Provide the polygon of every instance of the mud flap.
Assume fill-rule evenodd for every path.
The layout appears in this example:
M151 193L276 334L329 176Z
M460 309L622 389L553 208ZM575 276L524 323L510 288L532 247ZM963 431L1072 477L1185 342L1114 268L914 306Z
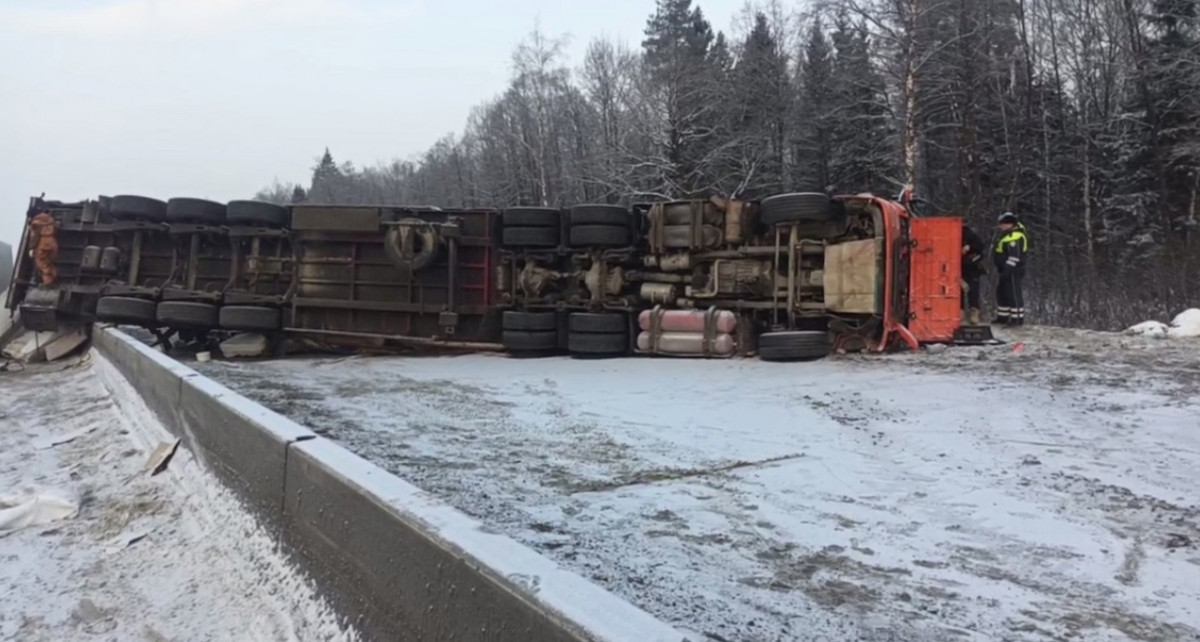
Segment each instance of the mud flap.
M955 331L952 343L955 345L999 345L1006 342L994 337L991 326L987 325L981 325L975 326L965 325L960 327Z
M20 312L22 325L28 330L39 332L54 331L58 329L57 310L60 296L60 291L56 289L49 289L37 288L29 291L19 308Z

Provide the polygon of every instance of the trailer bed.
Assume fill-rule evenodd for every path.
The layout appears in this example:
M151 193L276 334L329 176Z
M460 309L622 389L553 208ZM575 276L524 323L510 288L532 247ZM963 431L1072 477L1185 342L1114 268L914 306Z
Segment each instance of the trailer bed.
M1194 502L1200 476L1200 385L1193 346L1032 328L1008 336L1009 347L959 349L886 358L847 357L787 366L753 361L519 359L487 355L433 358L349 357L196 364L201 371L347 445L351 449L702 640L755 641L778 640L1186 640L1200 634L1200 510Z

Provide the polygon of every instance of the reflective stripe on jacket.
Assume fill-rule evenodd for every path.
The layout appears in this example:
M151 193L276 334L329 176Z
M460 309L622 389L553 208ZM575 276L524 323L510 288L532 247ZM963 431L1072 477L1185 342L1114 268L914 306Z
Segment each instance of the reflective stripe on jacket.
M1013 229L997 241L993 257L996 266L1001 272L1020 267L1028 251L1028 237L1020 229Z

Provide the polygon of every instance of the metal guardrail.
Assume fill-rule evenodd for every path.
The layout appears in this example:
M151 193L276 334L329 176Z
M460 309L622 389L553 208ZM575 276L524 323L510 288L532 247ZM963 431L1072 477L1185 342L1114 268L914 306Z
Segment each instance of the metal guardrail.
M308 429L246 398L115 329L95 327L93 344L140 393L169 431L242 500L299 564L314 576L344 618L356 626L366 639L474 642L689 642L685 635L638 608L511 539L498 534L441 501Z

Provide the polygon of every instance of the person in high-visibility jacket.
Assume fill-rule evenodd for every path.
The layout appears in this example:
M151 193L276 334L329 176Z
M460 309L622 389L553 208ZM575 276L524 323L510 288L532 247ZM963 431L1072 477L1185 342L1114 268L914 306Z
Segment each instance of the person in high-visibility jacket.
M1022 286L1029 249L1029 241L1016 216L1010 212L1005 212L998 219L999 238L994 248L993 259L997 272L997 283L996 296L997 314L992 323L1023 326L1025 312Z
M55 263L59 249L56 236L57 220L47 211L41 211L29 221L30 233L30 252L40 277L41 285L47 288L53 288L57 282L57 273Z

